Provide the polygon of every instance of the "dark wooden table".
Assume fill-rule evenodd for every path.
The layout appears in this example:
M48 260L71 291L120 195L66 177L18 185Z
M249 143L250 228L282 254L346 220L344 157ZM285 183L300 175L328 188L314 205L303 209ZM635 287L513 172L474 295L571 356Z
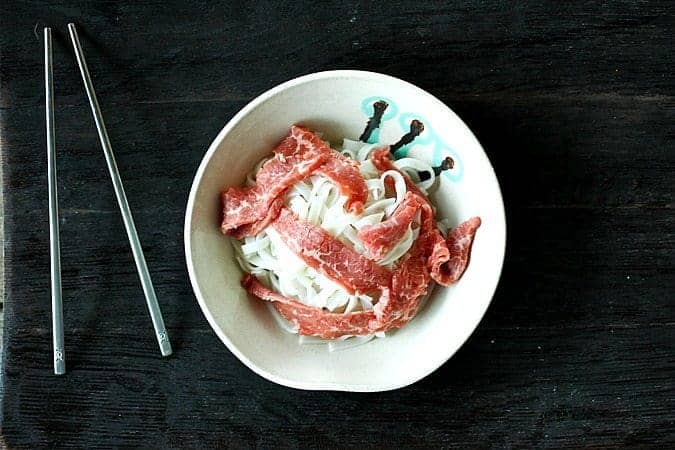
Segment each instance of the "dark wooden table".
M675 152L674 8L671 2L469 2L455 5L421 2L250 3L143 1L131 2L3 2L0 15L0 140L3 176L6 324L3 361L2 440L7 448L122 447L164 448L257 447L634 447L675 445ZM367 394L299 391L277 386L253 374L222 345L202 315L189 285L183 254L183 215L190 183L203 154L224 123L251 98L276 84L305 73L334 68L369 69L404 78L441 97L472 127L494 164L503 189L508 214L509 242L501 285L484 320L464 347L442 368L415 385L394 392ZM176 352L169 360L160 357L66 29L67 21L77 22L146 255ZM41 27L54 26L57 140L68 375L52 376L46 170Z

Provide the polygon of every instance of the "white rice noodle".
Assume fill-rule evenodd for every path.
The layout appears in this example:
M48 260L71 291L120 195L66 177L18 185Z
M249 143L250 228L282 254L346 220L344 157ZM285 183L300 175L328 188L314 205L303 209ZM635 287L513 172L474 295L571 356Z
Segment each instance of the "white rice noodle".
M446 218L437 222L437 226L444 237L447 237L448 232L451 228L451 224L447 218Z
M397 168L407 174L412 180L416 182L417 187L426 194L429 188L434 184L436 176L431 165L419 159L406 157L397 160L393 163ZM430 176L427 180L421 181L420 180L418 172L427 172Z
M381 176L381 178L383 185L387 177L393 179L395 188L395 204L388 206L385 210L385 214L388 218L400 203L402 202L406 194L407 190L406 184L402 174L396 171L390 170L384 172Z

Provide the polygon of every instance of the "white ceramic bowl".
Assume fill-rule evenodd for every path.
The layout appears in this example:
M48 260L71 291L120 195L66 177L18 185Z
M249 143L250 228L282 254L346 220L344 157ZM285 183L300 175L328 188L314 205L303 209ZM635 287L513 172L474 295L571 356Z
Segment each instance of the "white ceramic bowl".
M479 143L465 124L443 103L428 93L404 81L381 74L357 71L331 71L307 75L284 83L257 97L232 118L214 140L203 159L193 182L187 207L184 233L187 264L194 292L209 323L231 352L256 373L276 383L300 389L356 391L382 391L404 387L428 375L451 357L468 338L484 315L498 283L505 251L505 219L501 193L492 167ZM436 287L429 299L411 322L388 337L345 350L330 352L323 346L299 345L297 336L281 331L262 301L250 297L240 286L241 272L235 260L230 242L219 230L220 194L224 187L241 185L247 172L285 136L292 124L299 123L321 132L330 142L341 142L342 136L357 140L372 110L372 102L382 98L390 103L379 132L379 142L392 143L408 130L410 118L419 118L425 125L425 131L409 148L410 154L436 162L450 154L456 161L455 169L441 177L438 189L432 196L440 217L448 217L454 225L476 214L483 219L474 243L469 267L460 281L449 288Z

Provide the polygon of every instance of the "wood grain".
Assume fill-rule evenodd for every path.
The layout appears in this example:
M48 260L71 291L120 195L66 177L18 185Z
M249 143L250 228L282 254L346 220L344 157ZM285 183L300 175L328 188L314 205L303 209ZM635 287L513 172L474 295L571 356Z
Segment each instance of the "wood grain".
M672 74L672 26L675 10L670 2L465 2L308 3L272 2L212 4L141 0L136 2L11 2L0 17L0 137L5 239L5 327L1 420L2 443L9 448L337 448L454 448L669 447L675 444L675 232L673 181L675 170L675 78ZM182 229L188 190L203 153L225 122L256 94L296 75L339 67L382 71L415 82L451 106L470 126L484 146L498 174L506 202L509 242L502 280L487 315L465 346L438 371L415 385L393 392L370 394L298 391L277 386L251 373L219 342L200 312L189 285L183 256ZM77 22L136 223L176 352L171 359L160 359L92 120L65 33L66 22ZM55 28L56 112L68 374L60 379L51 375L46 175L41 45L33 30L49 24Z

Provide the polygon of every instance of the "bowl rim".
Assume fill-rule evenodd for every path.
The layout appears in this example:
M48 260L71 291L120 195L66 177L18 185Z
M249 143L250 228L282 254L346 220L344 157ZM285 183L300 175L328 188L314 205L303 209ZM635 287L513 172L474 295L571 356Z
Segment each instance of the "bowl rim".
M282 83L258 95L248 103L230 119L213 140L203 157L193 179L186 207L184 227L184 247L187 267L191 285L200 307L210 326L222 342L241 362L258 375L277 384L296 389L359 392L378 392L394 390L413 384L434 372L448 361L471 337L484 317L492 301L502 275L506 249L507 232L505 208L499 180L489 159L482 145L468 125L446 104L429 92L411 83L396 77L376 72L357 70L329 70L302 75ZM480 315L471 327L471 331L457 348L424 373L414 375L401 381L378 385L328 382L300 382L270 372L260 367L239 350L220 327L208 308L198 284L191 252L191 226L197 191L210 161L225 136L250 112L270 98L291 87L327 78L355 78L392 81L406 85L429 97L432 102L436 103L461 122L482 151L478 158L484 159L491 171L495 181L500 208L497 212L503 225L504 244L500 250L498 274L489 290L491 293Z

